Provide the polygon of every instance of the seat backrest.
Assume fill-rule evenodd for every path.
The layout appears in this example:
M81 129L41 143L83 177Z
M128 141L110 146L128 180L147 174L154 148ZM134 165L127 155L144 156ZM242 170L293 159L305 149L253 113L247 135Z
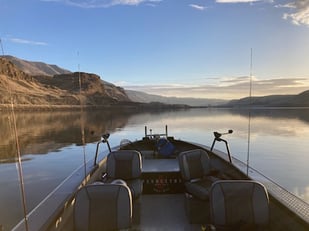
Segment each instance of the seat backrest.
M115 179L119 178L125 180L135 179L140 177L141 175L142 167L142 163L141 156L140 152L133 150L120 150L116 151L110 152L107 158L107 177Z
M238 230L243 227L247 227L247 230L253 227L267 227L269 220L269 201L268 194L264 186L256 181L246 180L221 180L214 182L210 190L210 203L211 221L214 226L225 227L231 228L231 230Z
M99 230L113 230L129 228L132 222L132 203L131 192L127 186L119 184L96 184L94 185L88 185L82 188L77 192L74 207L74 230L78 231Z
M210 159L206 151L201 149L193 149L195 150L184 151L186 152L181 152L178 157L180 170L182 176L185 181L189 181L195 179L199 179L208 174L210 170Z

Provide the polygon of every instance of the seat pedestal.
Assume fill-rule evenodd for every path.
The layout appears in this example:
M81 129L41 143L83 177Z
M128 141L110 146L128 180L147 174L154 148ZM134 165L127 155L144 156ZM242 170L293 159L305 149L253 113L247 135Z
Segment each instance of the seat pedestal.
M201 224L208 224L210 221L210 216L209 201L207 200L201 200L193 197L191 194L185 193L185 208L186 214L188 218L190 223Z

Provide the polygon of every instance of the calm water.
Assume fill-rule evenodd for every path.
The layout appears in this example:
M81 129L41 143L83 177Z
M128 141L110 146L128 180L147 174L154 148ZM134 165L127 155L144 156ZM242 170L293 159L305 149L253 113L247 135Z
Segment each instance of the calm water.
M144 113L135 114L123 111L69 112L20 112L16 112L17 129L22 157L23 178L25 183L26 203L29 212L66 177L76 168L84 163L84 158L89 159L94 156L96 144L103 132L111 132L110 145L118 145L122 139L127 138L133 140L143 137L145 124L156 133L162 133L168 124L169 134L177 139L182 139L211 145L213 138L213 131L225 132L229 129L233 129L234 133L226 137L229 142L232 155L245 162L249 161L249 164L287 189L309 203L309 172L308 168L309 160L309 109L281 109L253 110L251 114L249 156L248 151L248 129L249 125L248 112L244 110L210 109L191 109L193 110ZM9 113L1 112L0 119L0 220L4 230L8 230L22 218L21 195L17 167L15 160L16 152L16 143L12 127L12 118ZM84 128L85 145L83 145L82 128ZM215 147L225 151L223 144Z

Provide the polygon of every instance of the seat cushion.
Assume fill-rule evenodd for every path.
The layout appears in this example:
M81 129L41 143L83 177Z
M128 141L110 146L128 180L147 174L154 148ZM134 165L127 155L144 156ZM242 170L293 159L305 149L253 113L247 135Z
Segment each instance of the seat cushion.
M189 151L181 152L178 157L180 171L185 185L186 191L196 198L203 200L209 200L209 190L211 186L215 179L210 176L211 165L210 164L210 159L207 152L202 149L194 149Z
M92 185L88 185L82 188L78 191L75 199L74 212L74 230L78 231L97 230L113 230L127 228L131 227L132 217L132 199L130 190L127 186L118 184L94 184Z
M140 153L134 150L119 150L110 153L107 158L107 174L109 178L117 179L117 178L125 180L135 179L140 177L141 175L142 164L141 155Z
M204 179L202 179L194 181L189 182L185 182L185 185L186 191L195 197L202 200L209 200L209 190L213 182L212 179L206 178Z
M117 150L119 151L114 151L109 154L107 158L107 178L106 182L111 182L117 179L124 180L131 191L133 199L137 199L142 193L143 183L141 179L141 175L142 163L141 156L140 152L133 150Z
M209 174L210 170L210 160L208 155L207 152L201 149L193 149L195 150L191 150L180 153L178 158L179 162L179 165L182 176L185 181L189 181L193 179L200 179Z
M210 203L212 223L217 226L224 226L237 228L244 227L264 227L268 225L269 217L269 201L267 192L264 186L257 182L249 180L222 180L214 183L210 190Z

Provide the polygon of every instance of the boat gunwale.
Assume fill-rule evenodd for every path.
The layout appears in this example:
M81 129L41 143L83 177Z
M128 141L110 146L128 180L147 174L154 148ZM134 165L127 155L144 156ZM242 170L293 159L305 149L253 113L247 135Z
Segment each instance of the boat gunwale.
M65 179L46 197L33 209L27 215L28 222L30 230L45 230L56 224L58 219L61 214L71 203L74 199L74 195L78 189L87 183L91 182L93 176L97 174L97 170L101 168L105 164L107 155L110 151L106 150L100 153L101 157L97 165L93 165L94 157L87 161L86 166L86 179L85 176L85 167L84 163ZM249 166L240 160L232 156L232 166L242 174L253 180L255 180L263 184L266 188L270 196L282 206L286 207L289 212L296 215L303 224L308 225L309 223L309 205L305 202L276 183L272 180L261 173L257 170ZM206 150L225 162L229 163L227 154L219 150L215 149L211 152L209 146L193 142L175 139L175 140L196 146ZM14 231L25 230L25 220L23 219L12 229ZM114 150L118 150L121 146L116 146L111 149ZM47 207L53 204L53 209ZM65 185L66 182L70 182L69 186ZM139 141L138 139L132 143ZM58 201L56 204L54 200Z
M257 170L249 166L242 161L235 157L231 156L232 160L232 165L236 168L243 174L244 174L251 179L257 181L261 183L266 187L267 191L270 196L288 209L306 224L309 225L309 204L300 198L290 192L268 177L263 174ZM209 152L213 152L216 156L229 163L227 154L217 149L213 149L215 150ZM210 150L210 146L199 144L200 143L188 142L207 150Z
M106 156L110 152L107 150L100 153L101 158L96 165L93 164L95 158L89 159L86 163L79 166L67 177L37 205L28 213L26 219L27 219L28 229L26 228L25 217L13 227L11 231L32 230L46 230L52 225L57 223L59 216L69 205L73 200L77 191L84 185L91 181L92 177L101 166L105 164L106 160Z

